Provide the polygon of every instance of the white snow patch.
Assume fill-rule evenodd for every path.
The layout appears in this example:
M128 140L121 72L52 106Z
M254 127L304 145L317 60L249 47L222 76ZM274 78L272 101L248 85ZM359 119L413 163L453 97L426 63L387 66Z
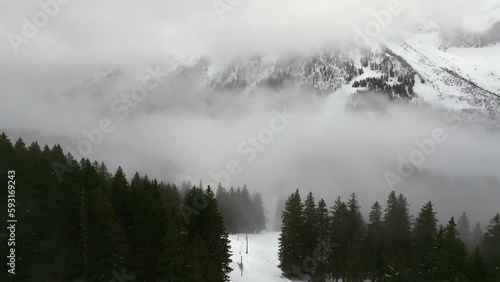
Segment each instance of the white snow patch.
M279 262L278 257L278 239L280 233L276 232L272 233L254 234L248 234L248 247L249 251L246 255L246 245L245 234L234 235L230 235L229 238L231 242L232 260L231 266L233 270L230 274L230 282L267 282L292 281L281 277L281 271L278 267ZM243 261L243 276L241 276L240 268L238 264L241 260L242 257Z

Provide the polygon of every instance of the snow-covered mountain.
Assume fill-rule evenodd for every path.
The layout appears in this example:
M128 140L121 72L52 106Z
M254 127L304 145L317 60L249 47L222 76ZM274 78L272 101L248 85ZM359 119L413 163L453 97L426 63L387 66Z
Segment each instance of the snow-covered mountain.
M214 68L209 59L200 59L192 66L182 66L174 74L178 76L188 78L197 78L205 81L206 87L213 91L228 91L247 94L252 92L256 87L263 86L278 89L291 86L324 94L330 94L341 89L353 93L363 92L370 90L387 93L388 97L429 103L434 106L438 106L456 110L465 110L471 112L480 112L487 116L498 117L500 102L500 46L497 42L481 47L452 47L445 50L441 48L441 37L439 31L430 31L391 41L387 40L378 49L355 48L347 49L324 49L299 57L277 58L268 58L264 56L256 56L248 60L230 64L221 69Z
M336 91L344 91L359 99L364 92L371 91L386 95L390 99L402 100L465 113L471 118L492 121L495 125L500 117L500 23L497 13L491 13L484 19L488 27L477 33L451 32L430 21L420 23L401 36L380 41L379 47L366 47L350 44L331 44L312 51L306 54L280 57L259 54L223 64L211 58L189 58L168 64L169 78L158 92L168 92L170 88L185 84L210 92L229 92L235 95L250 95L262 86L279 91L291 87L308 92L329 95L334 95ZM114 86L126 80L128 86L139 73L144 72L143 68L106 71L75 84L66 92L69 96L82 88L96 96L110 90L118 91ZM500 11L500 5L493 5L491 11Z

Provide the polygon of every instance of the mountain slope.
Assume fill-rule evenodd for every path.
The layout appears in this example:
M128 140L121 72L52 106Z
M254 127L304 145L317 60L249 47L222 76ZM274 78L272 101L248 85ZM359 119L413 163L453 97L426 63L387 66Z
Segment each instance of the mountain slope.
M497 117L500 104L500 55L500 45L496 45L482 48L451 48L445 51L436 47L439 35L437 32L413 35L402 42L385 42L390 50L407 61L411 66L425 81L425 85L419 84L416 91L424 100L447 108L459 110L486 111L493 117Z

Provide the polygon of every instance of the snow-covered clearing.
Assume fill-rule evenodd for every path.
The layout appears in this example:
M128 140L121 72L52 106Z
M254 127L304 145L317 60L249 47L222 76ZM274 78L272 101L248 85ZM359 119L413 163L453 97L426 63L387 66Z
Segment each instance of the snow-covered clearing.
M252 234L248 234L248 247L249 251L246 255L246 245L245 234L234 235L230 235L229 238L231 242L232 260L231 266L233 270L230 275L230 281L235 282L264 282L287 281L291 281L281 277L281 271L278 267L278 244L279 232L272 232L274 233ZM243 275L242 277L238 264L240 261L243 257Z

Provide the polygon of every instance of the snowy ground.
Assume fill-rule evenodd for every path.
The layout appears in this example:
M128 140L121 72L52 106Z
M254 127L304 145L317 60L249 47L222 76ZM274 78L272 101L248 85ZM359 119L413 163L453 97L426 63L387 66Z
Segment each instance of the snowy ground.
M246 255L245 238L245 234L235 235L230 235L229 238L231 242L232 260L231 266L233 270L230 275L230 281L235 282L264 282L287 281L291 281L281 277L281 270L276 266L279 264L278 259L278 239L279 235L278 231L273 233L255 234L248 234L249 247L248 245L249 251ZM242 257L243 259L243 275L242 277L238 264Z
M416 80L415 91L426 101L430 102L454 109L473 108L476 106L470 103L474 94L469 93L465 87L468 84L463 81L469 81L493 93L500 93L500 75L498 67L500 63L500 45L491 46L480 48L451 48L445 51L439 48L439 35L437 31L412 35L405 38L406 43L385 42L392 51L401 56L417 71L419 75L425 79L426 83L423 84ZM451 71L464 80L458 79L446 72Z

